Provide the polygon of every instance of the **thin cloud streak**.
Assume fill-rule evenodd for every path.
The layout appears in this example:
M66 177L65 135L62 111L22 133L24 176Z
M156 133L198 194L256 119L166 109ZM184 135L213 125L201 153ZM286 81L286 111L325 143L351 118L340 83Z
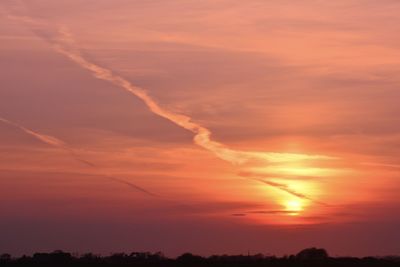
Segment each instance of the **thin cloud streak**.
M67 147L65 143L59 139L55 138L55 137L37 133L21 125L1 117L0 116L0 121L4 123L12 126L17 128L21 130L27 134L32 136L44 143L49 144L47 145L55 146L60 148L67 149Z
M145 189L144 188L132 183L122 179L115 177L107 175L101 175L104 177L109 179L110 180L120 183L124 184L138 191L140 191L150 196L157 197L159 197L159 195L153 193Z
M372 166L378 167L393 168L400 168L400 165L396 164L390 164L380 163L366 162L362 162L361 165Z
M84 159L77 155L75 151L71 148L63 141L55 137L39 133L25 127L19 124L6 119L0 116L0 122L2 122L18 129L44 143L57 148L67 151L69 155L77 161L86 165L92 168L98 169L99 167L93 163ZM113 181L127 185L132 188L136 190L144 193L151 196L158 196L153 193L137 185L122 179L114 177L107 175L99 175Z
M0 121L4 123L12 126L19 129L29 135L32 136L43 143L59 148L60 148L68 152L75 160L79 161L84 164L91 167L95 167L95 165L94 164L79 157L74 151L74 150L67 146L65 142L59 139L52 136L47 135L36 132L21 125L1 117L0 116Z
M30 28L37 36L50 44L54 50L63 55L79 66L89 71L94 77L108 82L124 90L142 100L143 102L151 112L172 122L180 127L193 133L194 135L193 139L195 144L211 152L219 158L232 164L239 165L251 162L260 164L273 163L281 163L305 160L321 159L323 160L334 159L336 158L324 155L316 155L254 151L244 151L231 149L224 144L211 139L212 132L207 128L193 121L191 117L171 111L161 106L156 100L151 97L145 89L134 85L126 79L116 74L111 70L100 66L90 61L83 56L76 44L72 34L69 32L67 27L59 27L56 34L49 34L44 31L48 26L45 22L39 21L29 17L23 17L20 21L31 26ZM291 190L285 185L276 185L268 184L295 196L310 200L307 196L297 193ZM263 180L254 179L266 184ZM14 15L11 19L18 20Z
M249 161L253 161L260 162L264 161L271 162L286 162L302 160L319 159L333 159L331 157L320 155L293 154L289 153L276 153L252 151L240 151L231 149L220 143L211 139L211 131L198 123L193 122L190 117L170 111L162 107L149 95L145 89L135 86L121 76L115 74L110 70L90 62L82 56L76 48L71 50L54 41L50 42L55 50L68 58L83 68L90 71L96 78L107 81L127 91L142 100L145 104L154 114L158 115L195 134L194 139L195 144L211 152L221 159L229 162L233 164L243 164ZM261 179L253 179L286 192L297 197L308 200L323 205L327 204L313 200L307 196L296 192L292 190L286 185L267 182ZM58 32L61 36L60 40L67 40L68 46L71 46L74 42L71 34L64 27Z
M269 180L266 180L260 177L272 177L265 175L259 174L251 172L240 172L238 175L247 179L248 179L260 182L269 186L285 192L293 196L303 199L308 200L317 204L325 206L331 206L327 204L322 202L317 201L306 195L298 192L292 189L290 189L288 185L281 183L274 182Z
M278 189L296 197L303 199L308 200L317 204L319 204L325 206L331 206L323 202L317 201L311 198L304 194L298 192L292 189L290 189L288 185L271 181L261 179L257 178L248 178L257 181Z
M171 111L161 106L150 96L146 90L134 85L124 78L112 72L112 70L105 68L91 62L81 55L77 47L71 48L73 41L72 35L66 29L66 27L62 27L58 31L59 36L54 39L47 39L55 50L83 68L91 72L94 77L102 80L107 81L137 97L144 102L151 112L170 121L188 131L194 133L194 142L199 146L211 152L220 158L233 164L243 164L250 161L273 162L286 162L302 160L321 159L332 159L332 157L321 155L314 155L287 153L277 153L253 151L241 151L232 149L221 143L211 139L212 132L207 128L193 121L191 117ZM45 38L42 34L40 38Z

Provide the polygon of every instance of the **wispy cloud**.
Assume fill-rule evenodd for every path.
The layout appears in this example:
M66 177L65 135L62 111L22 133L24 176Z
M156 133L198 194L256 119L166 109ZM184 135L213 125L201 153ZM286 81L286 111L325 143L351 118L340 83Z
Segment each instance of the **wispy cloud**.
M256 179L255 177L254 181L255 180L270 186L273 187L277 188L280 190L288 193L299 198L308 200L315 203L326 206L330 206L329 205L323 202L318 201L304 194L298 192L292 189L287 185L282 183L279 183L271 181L260 179Z
M49 145L54 146L65 149L69 149L68 148L65 143L59 139L55 138L55 137L39 133L29 129L21 125L1 117L0 116L0 121L7 124L15 127L21 130L27 134L32 136L44 143L48 144Z
M283 162L287 162L299 160L320 159L330 159L331 157L320 155L295 154L287 153L277 153L253 151L241 151L232 149L217 141L211 139L212 132L207 128L193 121L191 117L181 114L176 113L165 108L158 104L156 100L151 97L145 89L136 86L124 78L114 73L110 70L93 63L82 56L77 49L70 49L63 43L65 39L71 39L71 34L65 36L65 28L61 31L59 31L60 37L50 41L56 51L62 54L83 68L90 71L96 78L107 81L125 90L142 100L151 112L172 122L181 127L194 133L194 142L198 145L208 150L213 153L218 157L234 164L243 164L250 161Z
M296 212L289 210L259 210L255 211L250 211L246 213L248 214L291 214L296 213Z
M232 216L237 217L244 217L247 215L243 213L235 213L233 214L232 215Z
M68 49L74 42L71 34L64 27L58 32L60 36L50 41L55 50L68 58L83 68L90 71L95 77L109 82L123 89L141 99L151 112L164 118L187 130L191 131L194 135L194 142L199 146L211 152L218 157L233 164L244 164L249 162L266 163L282 163L296 161L316 159L333 159L333 157L322 155L294 154L290 153L277 153L254 151L244 151L231 149L224 144L211 139L212 132L207 128L193 121L191 117L173 112L161 106L149 95L145 89L136 86L124 78L114 73L110 70L102 67L89 61L81 55L76 47L72 49ZM309 200L322 205L327 205L324 203L316 201L305 195L291 190L287 185L270 182L260 179L253 179L255 180L283 191L300 198ZM67 44L63 45L65 40L67 40Z
M47 135L34 131L23 126L17 123L11 121L7 119L0 117L0 122L10 125L18 129L44 143L54 147L59 148L68 152L70 156L74 158L75 160L92 168L98 169L99 167L95 164L82 158L70 147L63 141L55 137ZM142 187L125 180L111 176L107 175L100 175L113 181L127 185L132 188L136 190L151 196L156 196L155 194L147 190Z
M191 131L194 135L194 142L199 146L211 152L223 160L236 164L243 164L249 162L288 162L301 160L324 159L332 159L332 157L325 155L296 154L294 153L279 153L259 151L245 151L237 150L227 147L226 145L211 138L212 133L211 130L200 124L193 121L193 118L183 114L177 113L162 106L143 88L136 86L123 77L114 73L111 69L105 68L89 60L83 56L75 41L73 36L65 26L60 27L53 32L44 21L24 16L20 18L16 16L10 16L13 20L18 20L28 25L35 34L49 43L58 53L62 54L81 67L91 72L94 77L109 82L142 100L149 110L153 113L170 121L186 130Z
M299 198L310 201L317 204L325 206L329 206L329 205L323 202L318 201L312 198L305 194L297 192L297 191L292 189L287 185L286 184L273 181L271 181L272 177L271 176L253 172L240 172L238 175L245 178L259 182L287 193L298 198Z
M232 164L241 165L249 163L266 165L272 163L282 163L312 160L328 160L334 158L326 155L283 153L260 151L246 151L233 149L221 142L212 139L212 131L206 127L196 122L189 116L175 112L161 105L143 88L136 86L123 77L115 73L110 69L101 66L91 61L82 54L74 39L73 35L69 32L67 27L60 27L55 30L44 21L40 20L37 21L33 18L27 18L23 17L22 22L28 25L36 35L49 43L53 49L92 74L96 78L106 81L140 99L152 113L164 118L184 129L194 133L193 139L195 144L209 151L219 158ZM310 198L302 194L292 191L288 186L281 184L272 184L259 179L253 179L281 190L298 197L311 200Z

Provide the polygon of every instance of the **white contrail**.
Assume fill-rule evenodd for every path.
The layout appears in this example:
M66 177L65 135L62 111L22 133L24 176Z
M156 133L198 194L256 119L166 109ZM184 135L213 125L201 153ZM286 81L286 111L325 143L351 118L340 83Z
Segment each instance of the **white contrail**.
M331 157L320 155L294 154L290 153L278 153L251 151L241 151L232 149L221 143L211 139L211 131L205 127L195 122L188 116L176 113L161 106L148 94L146 90L134 85L124 78L114 73L110 70L93 63L82 56L76 48L68 48L71 44L71 34L66 34L65 27L59 33L61 38L48 40L56 51L62 54L83 68L91 72L96 78L107 81L125 90L142 100L151 112L168 120L185 129L194 133L194 142L198 145L213 153L218 157L234 164L242 164L251 161L285 162L301 160L320 159L332 159ZM63 45L64 40L69 40L68 45Z
M0 122L10 125L20 130L42 142L51 146L56 147L62 149L66 151L76 160L90 167L94 168L98 168L95 164L82 158L76 154L74 150L70 147L63 141L55 137L36 132L21 125L1 117L0 118ZM125 184L131 187L148 195L155 196L155 194L137 185L125 180L115 177L108 175L98 175L111 180L120 183Z
M83 68L90 71L96 78L110 82L114 85L119 87L127 91L142 100L145 104L153 113L165 118L181 127L194 133L194 142L198 145L213 153L218 157L233 164L242 164L251 160L255 161L278 162L284 162L314 159L332 159L331 157L319 155L293 154L289 153L280 153L241 151L231 149L220 143L211 139L211 131L203 126L192 121L190 117L181 114L175 113L162 107L142 88L135 86L130 82L124 78L114 73L110 70L93 63L89 61L80 54L78 49L68 49L59 42L51 42L56 51L64 55ZM290 189L287 185L272 182L254 178L254 180L278 189L294 196L311 201L315 203L327 206L327 204L314 200L307 196ZM73 44L72 35L64 29L59 32L61 36L60 40L68 40L68 45Z
M325 206L329 206L329 205L323 202L318 201L313 199L306 195L298 192L290 188L289 187L288 185L267 180L254 178L252 179L255 180L265 184L272 187L276 188L289 194L296 197L303 199L308 200L317 204Z
M54 146L65 149L67 149L67 148L66 144L62 141L52 136L41 134L40 134L29 129L19 124L10 121L1 117L0 116L0 121L4 123L8 124L17 128L43 142L49 145Z
M52 146L60 148L68 152L72 157L88 166L94 166L94 164L83 159L76 155L76 154L73 149L67 146L65 142L59 139L52 136L47 135L36 132L21 125L1 117L0 116L0 121L4 123L8 124L17 128L29 135L30 135L34 137L42 142Z
M57 30L57 34L49 34L49 32L43 30L48 27L46 23L41 21L36 21L29 17L22 17L21 21L30 25L33 32L52 46L54 50L63 55L84 69L88 70L94 77L108 82L126 91L140 99L148 108L153 113L170 121L184 129L188 130L194 134L194 142L199 146L211 152L219 158L233 164L242 164L250 162L262 164L275 163L281 163L305 160L319 159L326 160L335 158L331 156L288 153L279 153L256 151L244 151L231 149L224 144L211 139L211 131L207 128L198 123L192 121L192 118L185 115L174 112L165 108L160 105L149 95L145 89L134 85L129 81L121 76L116 74L111 70L100 66L90 61L81 54L78 46L76 46L73 36L65 26ZM276 188L280 188L283 191L290 193L281 186L275 185ZM15 15L12 19L18 19ZM259 181L265 183L265 181Z
M67 27L59 27L55 32L48 30L48 23L28 16L13 16L9 15L8 19L17 20L30 26L29 28L39 37L49 43L58 53L62 54L81 67L89 71L97 78L111 83L137 97L144 102L151 112L170 121L179 126L193 133L194 133L194 142L198 145L211 152L223 160L236 164L242 164L251 161L262 162L266 163L271 162L286 162L302 160L321 159L333 159L333 157L322 155L294 154L295 153L279 153L256 151L243 151L231 149L222 143L211 139L211 131L207 128L195 122L188 116L174 112L160 105L156 100L151 97L145 89L134 85L129 81L121 76L114 73L109 69L100 66L90 61L81 54L79 48L75 43L74 37L69 31ZM23 2L19 1L22 6Z

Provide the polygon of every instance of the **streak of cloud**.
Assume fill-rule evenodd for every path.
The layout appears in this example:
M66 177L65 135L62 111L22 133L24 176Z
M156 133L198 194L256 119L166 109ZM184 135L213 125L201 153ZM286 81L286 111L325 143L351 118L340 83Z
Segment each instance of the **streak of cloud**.
M12 126L17 128L21 130L27 134L32 136L44 143L49 144L47 145L55 146L60 148L67 149L67 147L65 143L59 139L55 138L55 137L38 133L31 130L21 125L6 119L0 117L0 121L4 123Z
M247 215L243 213L233 213L235 214L231 214L231 216L238 217L243 217Z
M247 163L267 164L270 163L281 163L298 161L319 159L326 160L335 158L325 155L318 155L287 153L281 153L257 151L244 151L232 149L220 142L216 141L211 138L212 134L211 130L200 124L193 121L191 117L169 110L161 105L144 89L133 84L123 77L115 73L110 69L103 67L92 62L82 55L72 35L66 27L61 27L54 33L48 35L48 25L44 22L40 21L36 21L32 18L23 17L20 21L33 27L30 28L37 36L46 41L52 46L54 50L63 55L82 68L90 72L94 77L108 82L124 90L140 99L152 113L164 118L184 129L194 133L193 139L195 144L211 152L219 158L232 164L239 165ZM295 196L305 199L312 200L305 195L296 192L292 190L287 186L283 184L275 184L267 182L261 179L253 179L286 192ZM13 19L18 19L14 16Z
M361 162L363 163L359 163L362 165L378 167L389 168L393 168L397 169L400 168L400 165L398 164L391 164L381 163L365 162Z
M333 158L325 155L315 155L288 153L279 153L255 151L243 151L231 149L224 144L214 140L211 138L212 132L207 128L193 121L191 117L171 111L161 106L155 99L151 97L145 89L134 85L126 79L116 74L111 70L100 66L90 61L83 56L74 44L75 42L72 35L65 26L57 30L57 37L49 37L44 34L40 34L35 30L37 35L51 44L55 51L63 55L81 67L91 72L94 77L109 82L142 100L143 102L151 112L172 122L182 128L194 133L194 142L199 146L211 152L221 159L234 164L243 164L251 161L258 162L287 162L303 160L322 159L331 159ZM34 25L39 25L39 22Z
M290 153L277 153L253 151L241 151L231 149L221 143L211 139L211 131L205 127L195 122L190 117L181 114L175 113L162 107L142 88L135 86L123 77L115 74L109 69L104 68L89 61L82 56L77 48L70 50L60 43L52 41L51 43L55 50L62 54L83 68L90 71L95 77L109 82L123 89L141 99L150 110L152 112L172 122L181 127L194 133L194 142L199 146L211 152L221 159L229 162L233 164L243 164L250 161L263 162L261 161L272 162L285 162L315 159L332 159L331 157L320 155L294 154ZM309 197L303 194L298 193L290 189L287 185L270 182L260 179L253 179L281 190L300 198L309 200L322 205L327 205L327 204L313 200ZM57 40L67 40L68 47L74 42L71 34L67 32L65 26L58 33L62 36Z
M238 213L231 214L231 216L241 217L249 215L254 215L252 214L259 215L294 215L298 213L297 211L287 210L258 210L256 211L250 211L246 212Z
M32 136L43 143L59 148L60 148L66 151L76 160L86 165L91 167L95 167L95 165L94 164L79 157L74 151L74 150L67 146L65 142L59 139L52 136L47 135L36 132L21 125L1 117L0 116L0 121L7 124L17 128L29 135Z
M1 117L0 118L0 122L7 124L14 127L35 138L45 144L67 151L71 157L75 159L75 160L92 168L98 169L98 167L93 163L82 158L76 154L76 152L63 141L55 137L36 132L21 125ZM125 180L111 176L107 175L101 175L101 176L113 181L127 185L132 188L136 190L151 196L156 196L155 194L137 185Z
M122 179L115 177L107 175L101 175L104 177L109 179L110 180L120 183L124 184L136 190L144 193L150 196L157 197L159 196L145 189L144 188L132 183Z
M270 174L263 173L259 172L251 171L240 171L238 174L239 176L249 178L247 177L254 178L271 178L274 177ZM313 180L317 179L317 177L305 176L301 176L287 175L285 176L280 176L281 179L298 180Z
M325 206L329 206L328 204L321 202L315 200L305 194L300 193L292 189L287 185L282 183L272 182L274 181L267 180L264 178L271 178L271 176L252 172L240 172L238 175L247 179L248 179L260 182L269 186L285 192L293 196L303 199L308 200L317 204L319 204Z
M298 198L308 200L317 204L325 206L329 206L329 205L323 202L317 201L304 194L298 192L290 188L288 185L281 183L271 181L257 178L249 178L256 181L258 181L267 185L278 189Z

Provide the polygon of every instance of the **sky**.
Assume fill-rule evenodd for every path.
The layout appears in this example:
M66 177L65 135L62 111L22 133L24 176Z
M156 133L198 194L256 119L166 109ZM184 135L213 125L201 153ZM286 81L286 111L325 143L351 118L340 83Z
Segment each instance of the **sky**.
M291 1L231 0L4 0L0 2L0 211L0 251L18 255L58 249L81 253L92 252L105 254L123 251L161 251L170 257L189 251L200 255L261 253L281 255L295 253L306 247L325 247L331 255L354 256L400 254L398 226L400 222L399 180L400 176L400 79L397 74L400 69L400 2L393 0L358 0L336 1L308 0Z

